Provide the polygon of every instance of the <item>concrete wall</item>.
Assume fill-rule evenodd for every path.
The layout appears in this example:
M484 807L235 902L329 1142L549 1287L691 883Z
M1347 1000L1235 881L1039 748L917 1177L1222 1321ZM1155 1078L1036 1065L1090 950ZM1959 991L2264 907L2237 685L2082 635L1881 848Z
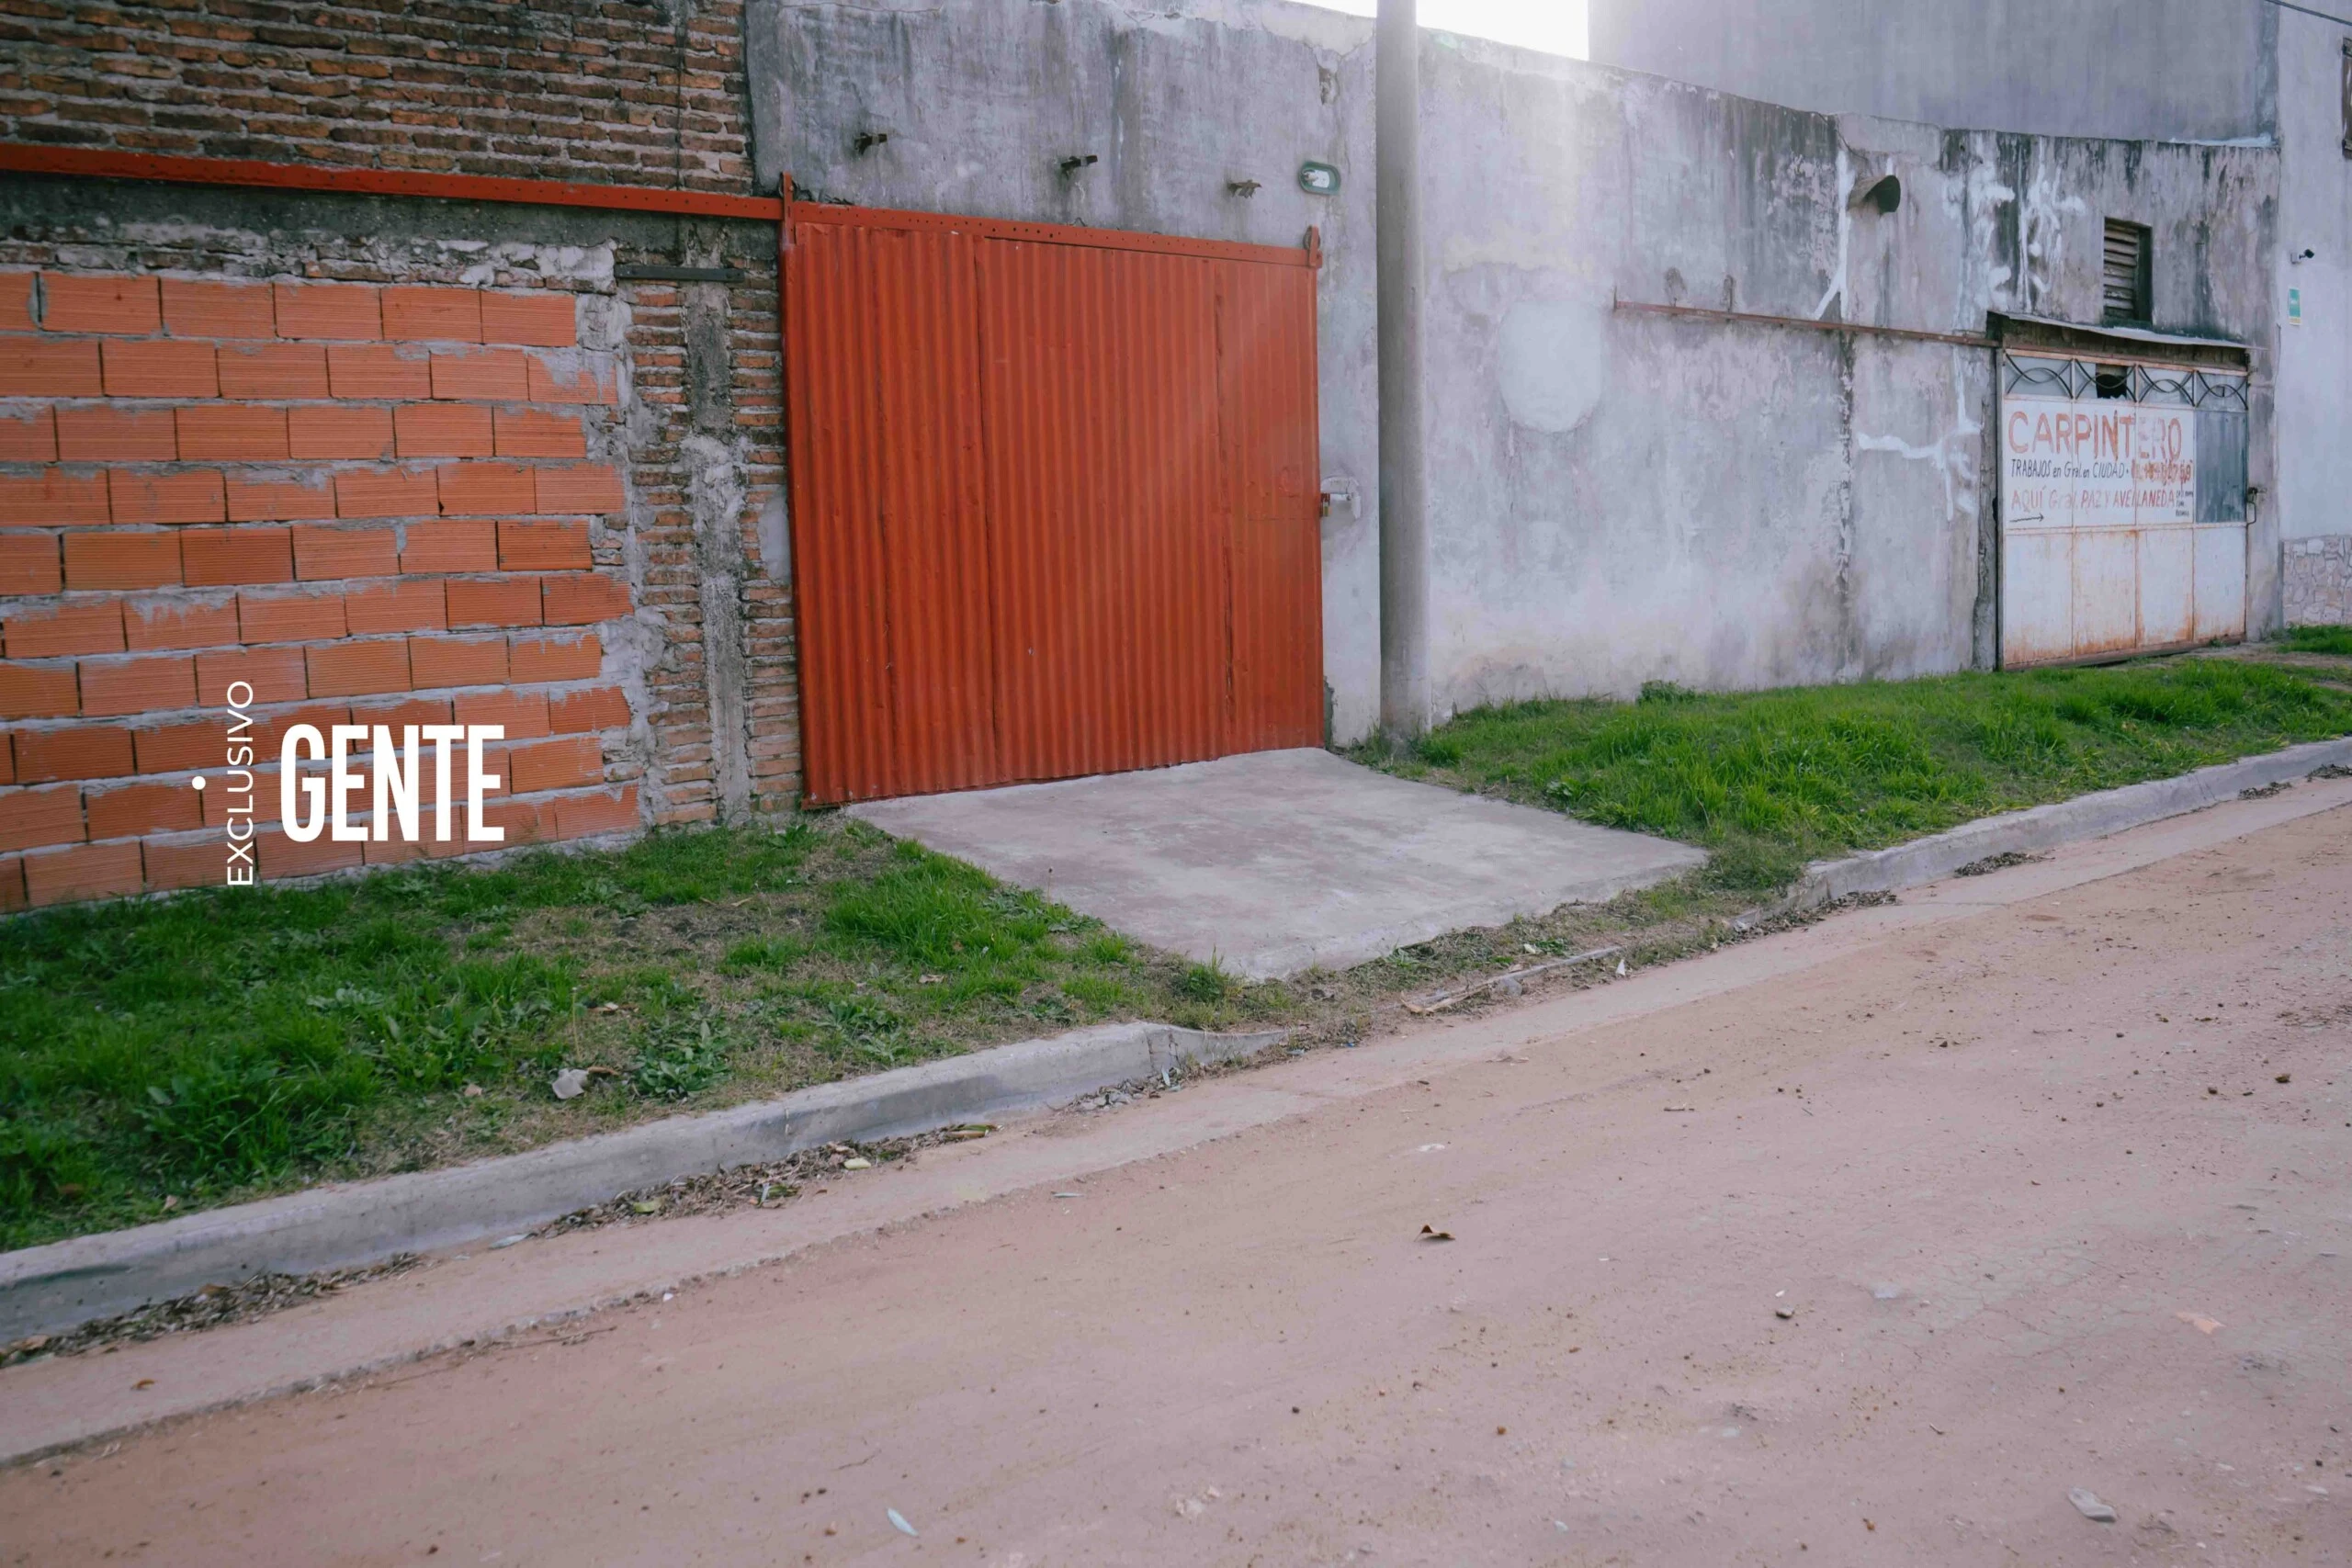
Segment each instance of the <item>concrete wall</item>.
M2264 342L2278 162L2268 150L2058 141L1812 114L1579 62L1432 33L1423 45L1433 690L1440 712L1530 695L1628 692L1655 678L1720 689L1950 671L1993 659L1987 447L1993 367L1984 351L1809 330L1663 319L1612 310L1611 297L1977 334L1989 309L2097 321L2102 219L2132 218L2157 230L2159 325ZM1284 243L1320 224L1323 471L1365 480L1376 470L1369 31L1361 22L1295 6L1197 0L1147 17L1093 0L978 0L944 10L907 0L860 7L754 0L748 47L758 171L829 199ZM1340 738L1368 733L1377 710L1376 535L1372 507L1326 522L1326 660ZM1339 164L1347 180L1337 200L1303 196L1292 175L1306 157ZM1849 197L1888 171L1906 186L1897 213L1856 212ZM2258 412L2255 482L2268 482L2268 421ZM1090 152L1102 161L1072 180L1058 161ZM1249 202L1226 188L1245 176L1263 183ZM854 139L879 130L891 139L861 155Z
M2119 0L2107 5L2023 0L1964 0L1892 6L1873 0L1589 0L1589 60L1821 112L1860 112L1945 126L2131 140L2266 140L2277 127L2278 75L2270 45L2279 13L2256 0Z
M1734 688L1951 670L1990 661L1989 355L1980 350L1839 333L1625 314L1612 298L1975 334L1990 310L2097 321L2103 218L2133 218L2157 231L2156 320L2170 329L2265 341L2277 158L2262 149L2168 147L1973 133L1774 107L1658 79L1468 43L1432 49L1426 91L1436 683L1448 708L1544 693L1630 692L1648 678ZM1905 199L1893 216L1852 208L1849 196L1889 172L1902 179ZM2268 473L2267 411L2257 411L2256 472Z
M968 0L944 8L927 0L886 0L854 7L794 0L752 0L746 38L758 179L766 186L787 174L804 195L876 206L1125 229L1288 246L1319 225L1327 256L1319 285L1321 475L1351 479L1365 499L1354 516L1339 510L1323 525L1325 665L1336 733L1350 739L1368 732L1376 716L1378 672L1377 516L1369 493L1376 472L1377 402L1374 321L1370 23L1309 6L1181 0L1145 15L1096 0ZM1344 175L1336 198L1306 195L1295 181L1306 160L1336 164ZM1069 177L1059 171L1062 159L1092 153L1100 162ZM860 154L855 137L887 131L890 140ZM1249 199L1228 189L1244 179L1261 183Z
M2276 143L2282 152L2274 310L2275 375L2258 378L2278 406L2277 478L2256 507L2281 547L2254 568L2277 584L2254 620L2352 622L2352 446L2341 434L2352 398L2352 159L2345 158L2341 75L2347 27L2261 3L2210 5L2204 0L2124 0L2056 6L2004 0L1894 8L1845 0L1593 0L1589 28L1591 59L1810 108L1905 117L1941 124L2095 137ZM2301 290L2304 326L2284 324L2288 288ZM2308 248L2317 254L2298 265L2288 259Z
M2278 270L2279 299L2291 288L2301 294L2301 326L2279 326L2277 386L2281 467L2273 507L2283 543L2284 611L2290 624L2352 623L2352 159L2342 151L2346 130L2341 96L2346 44L2352 28L2289 13L2279 24L2280 111L2283 167Z

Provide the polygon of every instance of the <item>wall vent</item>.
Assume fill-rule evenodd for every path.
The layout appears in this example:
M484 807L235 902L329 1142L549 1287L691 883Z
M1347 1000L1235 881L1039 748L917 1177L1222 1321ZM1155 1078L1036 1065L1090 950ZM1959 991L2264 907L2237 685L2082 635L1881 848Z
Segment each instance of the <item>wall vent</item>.
M2108 219L2104 231L2103 283L2103 322L2109 323L2148 322L2152 318L2151 299L2150 231L2145 225Z

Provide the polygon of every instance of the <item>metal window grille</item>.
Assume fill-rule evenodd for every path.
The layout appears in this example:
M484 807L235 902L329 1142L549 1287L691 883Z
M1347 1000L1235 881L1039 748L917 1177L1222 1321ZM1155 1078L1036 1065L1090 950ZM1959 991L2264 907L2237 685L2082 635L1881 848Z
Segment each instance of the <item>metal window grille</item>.
M2343 39L2342 90L2344 130L2343 152L2348 158L2352 158L2352 36Z
M2104 229L2103 320L2109 323L2146 321L2151 319L2150 285L2150 231L2144 225L2108 219Z
M2245 371L2107 364L2064 356L2062 352L2040 353L2027 350L2003 353L2000 359L2001 389L2007 395L2079 400L2122 399L2143 402L2185 405L2195 409L2245 412L2248 404Z

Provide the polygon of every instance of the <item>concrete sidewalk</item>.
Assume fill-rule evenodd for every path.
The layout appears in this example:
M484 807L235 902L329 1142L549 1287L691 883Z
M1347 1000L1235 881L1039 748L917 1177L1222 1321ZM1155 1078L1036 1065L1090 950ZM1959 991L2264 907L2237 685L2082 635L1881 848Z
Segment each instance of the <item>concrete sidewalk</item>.
M1377 773L1316 749L1243 755L1160 770L860 805L851 814L1052 897L1141 940L1253 979L1281 978L1317 966L1337 970L1459 929L1493 926L1651 885L1703 864L1704 853L1689 846Z

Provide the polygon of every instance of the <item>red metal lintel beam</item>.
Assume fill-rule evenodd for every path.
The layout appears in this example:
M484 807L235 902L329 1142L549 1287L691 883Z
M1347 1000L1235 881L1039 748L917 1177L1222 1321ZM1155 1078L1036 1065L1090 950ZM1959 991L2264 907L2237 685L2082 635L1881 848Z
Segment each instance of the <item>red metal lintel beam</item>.
M292 164L0 143L0 172L253 188L305 190L666 213L782 221L786 209L782 199L670 189L411 171Z

